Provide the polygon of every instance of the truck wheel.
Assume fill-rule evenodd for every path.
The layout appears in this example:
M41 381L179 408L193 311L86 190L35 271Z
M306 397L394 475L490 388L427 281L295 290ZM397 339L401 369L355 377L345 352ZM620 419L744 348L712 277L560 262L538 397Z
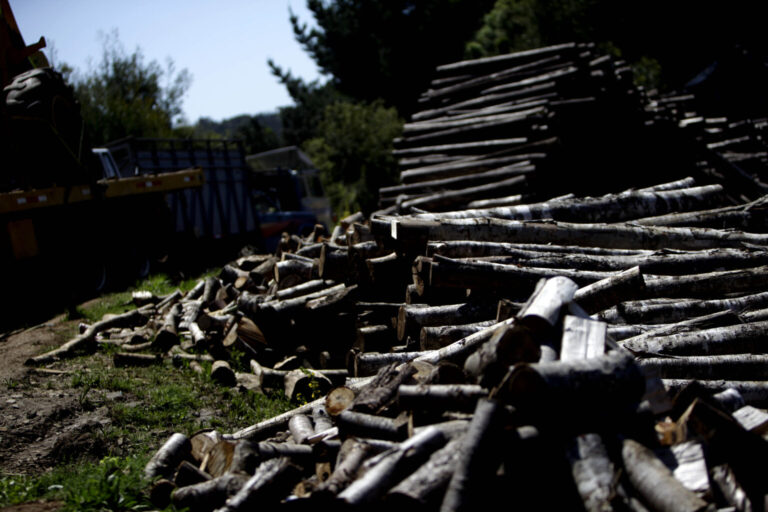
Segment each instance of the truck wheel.
M84 127L79 104L75 98L73 89L64 80L61 74L50 68L37 68L16 76L10 84L3 89L3 99L7 113L13 122L20 126L19 130L23 135L19 156L25 159L36 157L36 153L40 153L41 144L47 149L41 153L51 153L59 160L58 165L60 169L65 157L74 164L71 168L75 175L67 177L64 181L75 183L89 183L95 179L90 170L90 147L84 132ZM47 148L47 142L56 139L58 148ZM62 176L54 176L55 181L62 182Z

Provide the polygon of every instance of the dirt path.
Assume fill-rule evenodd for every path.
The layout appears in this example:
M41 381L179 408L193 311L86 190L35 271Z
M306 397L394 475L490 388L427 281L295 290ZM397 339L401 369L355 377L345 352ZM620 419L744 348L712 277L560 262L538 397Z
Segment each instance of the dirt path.
M80 391L72 386L71 374L64 372L45 372L25 366L24 361L28 358L66 341L76 332L78 321L65 321L61 315L38 326L5 336L0 341L0 436L0 474L36 474L45 471L56 464L57 460L78 449L98 450L97 442L98 436L93 435L105 421L105 411L97 409L88 411L81 406Z

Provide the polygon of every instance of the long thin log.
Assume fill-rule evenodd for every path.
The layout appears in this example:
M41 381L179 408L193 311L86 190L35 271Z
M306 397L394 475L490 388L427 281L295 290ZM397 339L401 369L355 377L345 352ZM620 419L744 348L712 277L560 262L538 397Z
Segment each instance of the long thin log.
M423 194L447 189L454 190L490 182L500 178L506 178L532 171L536 168L527 162L523 161L509 166L464 176L416 182L416 183L386 187L379 189L379 193L381 198L391 197L395 197L402 194Z
M453 512L467 510L476 510L484 489L491 481L502 458L502 454L498 448L499 441L503 430L505 410L501 404L493 400L483 399L478 402L468 430L462 440L460 448L461 456L449 483L448 487L440 508L440 512Z
M619 222L676 211L686 211L699 209L719 202L724 190L720 184L689 188L665 191L637 192L625 193L595 198L577 198L570 200L498 208L467 210L434 214L421 214L414 217L425 220L434 220L480 218L488 217L500 219L513 220L553 219L558 221L583 223L596 222Z
M571 245L558 245L530 243L508 243L489 241L461 240L447 241L428 241L426 253L427 257L432 257L437 254L450 258L475 258L499 256L519 256L524 257L532 255L538 255L552 257L562 254L566 257L583 256L590 260L595 260L594 256L629 256L652 255L654 251L646 250L612 249L600 247L586 247ZM626 267L610 267L609 270L618 270ZM563 265L551 265L557 267L572 267L564 263ZM636 261L633 264L628 266L636 266Z
M465 205L470 201L496 195L501 193L506 194L522 190L526 184L526 179L524 175L520 175L502 180L466 188L461 190L441 191L407 200L400 205L402 209L415 208L420 208L434 211L454 207L461 205Z
M487 321L456 325L445 325L430 327L422 327L419 336L421 351L440 349L460 339L475 333L496 323L493 319Z
M430 384L428 385L400 385L398 389L398 401L400 406L405 409L418 410L443 411L448 410L473 411L478 400L488 395L488 390L478 385L468 384Z
M63 358L71 357L78 351L82 350L91 351L96 349L96 335L100 332L115 327L131 327L143 324L147 322L151 313L154 309L154 305L149 305L138 309L132 310L122 314L103 319L91 325L81 334L57 348L40 355L29 358L25 362L26 365L38 365L47 364Z
M720 327L742 323L740 316L730 310L725 310L706 315L695 317L679 322L670 324L646 325L639 326L640 328L637 334L629 336L613 336L614 340L620 340L627 343L636 344L641 341L647 339L660 336L665 336L715 327ZM624 342L619 344L623 346Z
M709 355L755 353L764 353L766 349L766 337L768 333L768 321L759 322L706 329L693 332L639 339L634 342L625 340L621 345L630 351L647 354L679 355Z
M761 380L768 374L768 355L739 354L737 355L698 356L678 357L674 358L662 357L642 358L637 361L637 365L644 371L653 372L663 379L695 379L718 380Z
M348 438L343 444L339 454L340 461L338 461L334 470L330 477L317 488L313 494L323 497L331 496L335 496L347 487L354 481L361 466L365 460L374 454L374 449L370 444L355 438Z
M434 241L443 240L463 240L530 243L551 243L555 244L626 249L650 249L654 250L666 248L693 250L723 247L739 247L745 244L768 246L768 234L717 230L705 228L674 228L620 224L577 224L555 221L512 221L488 218L452 219L437 221L392 218L377 220L373 223L386 222L393 238L403 243L427 239Z
M632 485L655 510L668 512L679 511L698 511L703 510L707 507L707 503L688 490L676 479L665 465L647 448L633 440L627 439L623 441L622 452L622 457L627 474Z
M363 464L363 468L366 472L342 492L338 496L341 501L348 505L357 506L372 502L384 494L396 483L408 475L425 461L432 453L446 444L447 440L442 431L434 427L430 427L399 444L396 448L369 459Z
M443 306L423 307L419 305L403 305L398 312L397 331L397 338L402 341L408 336L417 338L422 327L441 325L446 325L457 322L473 322L492 319L496 313L496 303L486 302L475 302Z
M224 437L228 439L238 440L236 439L257 438L272 433L278 430L287 428L290 418L297 414L310 414L314 408L325 405L325 397L321 397L306 404L276 416L242 429ZM370 379L361 379L361 380L349 383L349 387L355 390L359 390L370 382Z
M722 380L662 379L663 385L670 395L675 395L679 393L694 382L703 389L712 394L722 393L730 389L736 390L742 397L745 403L759 407L766 407L768 404L768 382L761 381Z
M640 267L634 267L630 269L580 288L574 293L573 300L578 304L590 315L606 309L629 299L645 295L646 291L645 280Z
M618 316L626 322L636 324L645 323L649 324L672 323L683 321L690 317L701 316L727 310L738 312L748 308L753 309L762 308L768 306L768 291L726 299L665 301L661 302L647 301L633 301L620 304L617 309Z
M385 497L386 503L396 509L414 510L419 509L436 509L450 481L456 466L459 462L461 454L461 438L457 438L450 441L441 449L433 453L427 462L390 490Z

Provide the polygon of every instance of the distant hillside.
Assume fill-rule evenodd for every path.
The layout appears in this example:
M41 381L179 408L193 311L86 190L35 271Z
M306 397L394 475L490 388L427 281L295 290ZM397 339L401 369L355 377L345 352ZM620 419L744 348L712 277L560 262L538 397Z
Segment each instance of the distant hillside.
M283 128L279 113L262 113L254 116L243 114L217 122L209 118L203 117L198 120L193 127L195 136L204 138L214 135L224 138L246 138L245 132L250 128L252 120L255 119L263 129L270 129L280 141L282 138Z

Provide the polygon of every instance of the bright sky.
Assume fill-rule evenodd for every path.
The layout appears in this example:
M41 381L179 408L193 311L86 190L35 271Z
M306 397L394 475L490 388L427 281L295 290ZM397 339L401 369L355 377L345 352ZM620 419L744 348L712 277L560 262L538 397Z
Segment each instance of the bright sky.
M319 79L320 75L314 63L295 40L289 20L289 6L302 22L314 21L303 0L134 0L130 2L114 0L9 0L26 44L31 44L44 35L48 44L45 54L50 58L50 48L54 47L56 61L65 62L83 73L100 61L102 53L99 35L117 29L120 41L129 54L140 47L147 63L155 59L164 69L167 58L171 58L177 70L186 69L192 74L192 83L184 99L183 107L187 121L191 123L203 116L219 120L237 115L270 112L292 103L284 88L271 74L267 65L268 57L297 76L310 80Z

